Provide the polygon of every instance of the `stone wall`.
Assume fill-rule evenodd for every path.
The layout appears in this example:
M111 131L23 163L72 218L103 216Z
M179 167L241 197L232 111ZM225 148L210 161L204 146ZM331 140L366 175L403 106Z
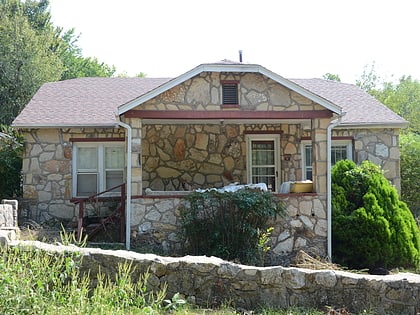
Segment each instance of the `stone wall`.
M142 163L143 167L142 178L143 190L149 188L153 190L164 191L175 191L190 190L200 188L221 187L232 182L247 183L246 156L246 141L245 137L247 133L258 133L277 134L281 135L279 156L288 155L287 161L283 161L280 181L299 180L301 176L300 151L300 124L292 124L271 125L267 124L251 124L237 125L229 124L197 125L193 124L185 125L178 124L176 125L144 125L142 131Z
M77 209L71 201L72 195L72 152L73 144L70 140L73 138L111 138L120 137L125 138L124 130L112 129L69 128L67 129L31 129L24 132L24 152L22 172L23 176L23 207L26 216L39 222L47 221L53 218L58 218L62 220L71 220L75 218Z
M266 260L266 265L288 265L292 257L301 249L314 256L325 257L327 245L327 228L325 196L314 194L287 194L278 196L285 204L287 208L286 217L280 217L269 224L274 227L269 244L271 248ZM156 248L167 255L177 255L182 254L182 244L178 234L180 227L180 207L184 206L183 196L165 196L163 192L148 191L149 196L133 200L131 221L133 242L137 239L152 239Z
M204 307L215 306L227 303L246 310L250 310L262 307L287 308L293 306L322 309L328 306L334 308L347 308L351 313L374 312L378 314L405 314L416 315L420 310L420 276L406 273L383 276L364 275L334 270L312 270L296 268L274 267L255 267L236 264L213 257L191 256L176 258L129 252L82 248L71 246L58 246L35 242L11 242L12 246L29 246L56 253L81 252L83 257L81 272L89 272L91 278L95 278L99 271L113 277L120 263L131 263L135 270L132 275L134 280L138 279L141 273L150 271L149 289L160 290L167 283L167 297L171 298L175 293L180 293L191 303Z
M392 129L370 129L344 130L338 129L335 134L344 136L348 135L353 136L354 140L355 162L360 163L365 160L369 160L383 168L385 177L399 190L401 181L400 176L400 162L399 139L399 135L398 130Z
M12 200L2 199L0 206L0 246L2 246L8 242L17 239L18 233L19 232L18 225L18 200Z

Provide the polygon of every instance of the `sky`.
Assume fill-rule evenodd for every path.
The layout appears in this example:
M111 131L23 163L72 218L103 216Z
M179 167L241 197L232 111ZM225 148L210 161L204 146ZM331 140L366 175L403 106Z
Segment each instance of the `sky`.
M382 80L395 81L405 74L420 80L420 0L266 0L253 1L245 0L49 0L53 23L67 30L73 28L79 35L78 46L82 49L84 57L96 57L99 61L116 67L118 73L124 73L133 76L143 71L148 77L176 77L203 63L215 62L225 59L239 61L239 50L242 50L243 62L260 65L286 78L320 78L327 73L338 74L342 82L353 83L360 78L365 68L370 69L372 65Z

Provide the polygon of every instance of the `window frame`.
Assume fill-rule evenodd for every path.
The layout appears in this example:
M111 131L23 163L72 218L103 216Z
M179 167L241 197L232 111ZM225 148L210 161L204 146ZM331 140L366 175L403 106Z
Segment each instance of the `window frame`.
M116 141L110 142L104 141L94 142L88 141L84 142L73 142L72 167L72 197L75 198L90 197L87 195L78 195L78 175L83 174L96 174L97 180L96 194L107 190L106 186L107 184L107 178L106 173L109 171L122 171L122 185L124 182L126 171L126 160L125 143ZM96 148L97 167L96 172L86 169L86 170L78 168L78 153L80 148ZM120 168L106 168L105 154L106 148L110 148L115 147L122 148L124 153L124 165ZM119 195L120 193L116 191L112 191L104 194L102 196L106 197Z
M353 141L349 139L332 139L331 145L331 149L334 147L343 146L345 146L347 155L346 159L351 160L353 160ZM312 141L310 140L303 140L305 141L301 141L301 155L302 163L301 167L302 175L302 180L307 180L307 173L306 171L308 166L306 164L306 154L305 149L308 145L312 147ZM312 171L312 177L314 176L313 169L313 162L311 167ZM331 151L331 155L332 153L332 149ZM330 165L333 166L334 164Z
M280 189L280 184L279 174L281 174L280 144L280 134L247 134L245 138L246 138L246 150L247 180L248 183L252 183L252 141L274 141L274 169L275 173L274 177L275 181L275 191L272 192L278 192Z

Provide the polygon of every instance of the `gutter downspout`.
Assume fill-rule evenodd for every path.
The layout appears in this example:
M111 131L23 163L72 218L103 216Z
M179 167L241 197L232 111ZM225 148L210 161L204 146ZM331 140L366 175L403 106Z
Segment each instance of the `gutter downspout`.
M332 204L331 173L331 157L332 135L332 129L339 125L341 122L341 118L344 114L344 113L335 120L330 123L327 128L327 254L330 261L332 261Z
M127 182L126 193L127 196L126 201L126 250L130 250L130 246L131 224L131 196L132 194L131 189L132 169L131 171L132 165L132 130L131 126L120 121L119 120L118 125L126 129L127 131L127 137L128 141L127 146L127 167L126 182Z

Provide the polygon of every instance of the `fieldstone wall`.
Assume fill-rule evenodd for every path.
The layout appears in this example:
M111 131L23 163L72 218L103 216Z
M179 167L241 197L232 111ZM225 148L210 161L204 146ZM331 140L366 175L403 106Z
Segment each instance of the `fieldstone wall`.
M64 253L79 252L83 255L81 273L88 272L91 278L95 278L99 271L114 277L120 263L130 263L135 269L132 275L135 282L143 272L150 271L149 289L160 290L167 283L167 297L171 298L175 293L180 293L191 303L204 307L214 306L229 303L237 308L248 310L264 307L286 308L295 306L321 309L327 306L334 308L346 308L351 312L356 314L364 311L375 312L379 314L405 314L416 315L420 310L420 276L406 273L383 276L364 275L334 270L311 270L298 268L245 266L225 261L215 257L191 256L176 258L122 251L117 251L83 248L72 246L58 246L37 242L12 242L11 246L23 246L35 248L55 253Z
M239 99L240 109L245 110L277 111L320 110L324 110L325 108L309 99L279 84L271 79L260 74L251 73L204 72L196 76L142 104L136 109L147 110L198 110L202 111L217 110L221 110L222 98L222 81L226 80L239 81Z
M385 176L400 192L400 186L401 182L400 175L400 161L399 138L398 130L392 129L371 129L349 130L343 130L339 129L333 133L342 136L352 136L354 139L355 162L360 163L365 160L368 160L382 167Z
M282 158L280 182L301 179L300 130L300 124L284 124L280 125L254 124L237 125L229 124L197 125L191 124L189 125L144 125L142 131L143 138L142 143L142 182L143 190L148 189L163 191L186 191L200 188L221 187L233 182L247 183L246 156L246 134L253 133L263 133L281 135L280 142L281 154Z
M77 209L71 201L72 195L72 152L73 144L69 139L74 138L125 138L124 130L114 129L96 129L84 128L82 129L70 128L68 129L37 129L25 130L24 135L24 144L25 148L23 160L22 174L23 174L23 207L22 215L26 216L39 222L47 221L53 218L58 218L62 220L70 220L74 219L77 213Z
M2 199L0 206L0 247L6 244L12 240L16 240L19 232L18 225L18 200L12 200Z
M280 217L275 221L269 223L274 229L271 235L270 251L266 259L266 265L288 265L296 253L301 249L312 255L325 258L327 245L327 228L325 196L314 194L285 194L277 196L285 203L287 210L286 217ZM180 220L180 207L185 206L183 197L187 192L179 192L175 195L170 196L165 192L150 191L146 192L147 196L132 201L132 214L131 218L132 230L132 238L134 242L137 240L145 242L167 255L177 255L182 254L182 244L178 233L181 225Z

